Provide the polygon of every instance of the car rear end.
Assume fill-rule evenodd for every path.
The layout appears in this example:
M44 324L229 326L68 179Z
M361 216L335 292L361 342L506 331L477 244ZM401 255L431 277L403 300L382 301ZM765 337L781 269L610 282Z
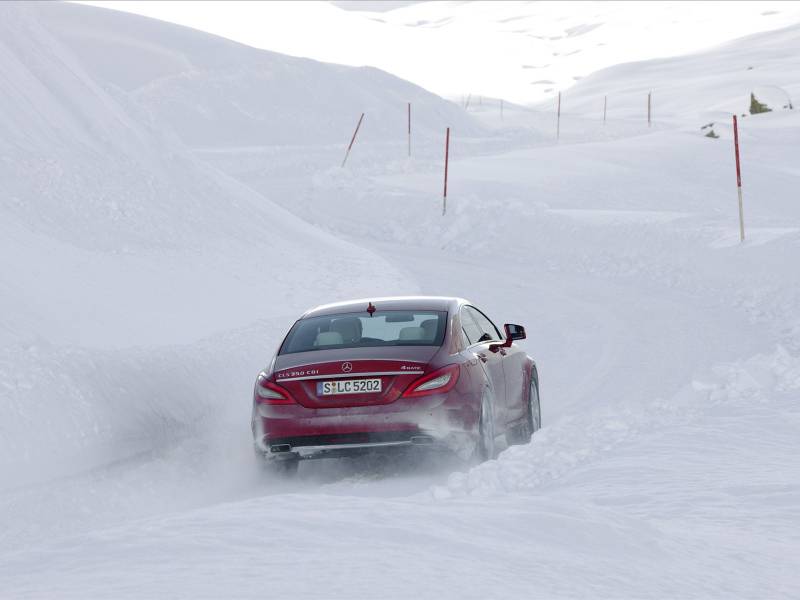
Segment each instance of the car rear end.
M296 323L285 339L271 368L259 374L254 393L254 431L256 446L269 459L301 459L350 455L367 452L394 451L420 446L434 447L450 445L473 426L474 416L463 400L464 382L460 380L460 365L453 360L448 349L448 310L405 308L367 311L365 305L361 311L346 311L307 316Z

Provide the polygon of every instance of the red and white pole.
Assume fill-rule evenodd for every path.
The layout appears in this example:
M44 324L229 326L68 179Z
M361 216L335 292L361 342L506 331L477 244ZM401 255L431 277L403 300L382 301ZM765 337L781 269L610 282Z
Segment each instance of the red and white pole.
M443 202L443 217L446 213L447 186L448 180L449 149L450 127L447 127L446 132L445 157L444 181Z
M558 92L557 115L557 141L559 140L560 136L560 124L561 102L561 92Z
M407 125L408 133L408 156L411 157L411 104L409 101L407 108L408 108L407 113L408 121Z
M736 172L737 186L740 229L740 241L744 243L745 237L743 207L743 199L741 179L739 144L737 119L736 115L733 115L733 122L734 140L735 152Z
M355 140L361 124L364 117L364 113L362 113L357 124L356 128L352 137L341 166L342 168L344 167L350 152Z

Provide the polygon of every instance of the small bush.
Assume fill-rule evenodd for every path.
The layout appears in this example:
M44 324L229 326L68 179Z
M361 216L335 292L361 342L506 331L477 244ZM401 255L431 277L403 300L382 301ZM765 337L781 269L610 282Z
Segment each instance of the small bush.
M754 93L751 93L750 114L757 114L762 113L771 112L771 109L765 104L758 101L755 97Z
M719 135L714 132L713 127L709 132L705 134L705 137L707 137L715 139L719 138Z

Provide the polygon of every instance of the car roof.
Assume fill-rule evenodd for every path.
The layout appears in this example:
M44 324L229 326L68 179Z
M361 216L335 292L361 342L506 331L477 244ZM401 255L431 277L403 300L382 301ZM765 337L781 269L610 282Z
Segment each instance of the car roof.
M397 296L391 297L366 298L321 305L306 311L301 318L306 318L318 316L351 312L366 311L370 303L378 310L432 310L454 312L463 304L470 304L466 299L454 297L424 296Z

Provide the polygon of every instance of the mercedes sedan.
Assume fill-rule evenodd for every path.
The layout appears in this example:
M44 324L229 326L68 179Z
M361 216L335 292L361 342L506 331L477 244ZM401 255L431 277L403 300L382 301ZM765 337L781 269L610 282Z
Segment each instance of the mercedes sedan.
M526 338L523 326L506 323L502 332L486 314L465 299L438 297L397 297L322 305L305 313L290 329L269 366L257 375L253 397L252 428L256 452L278 471L294 474L301 460L368 453L410 451L422 449L450 451L465 459L489 460L504 446L528 442L540 426L539 379L536 364L514 341Z

